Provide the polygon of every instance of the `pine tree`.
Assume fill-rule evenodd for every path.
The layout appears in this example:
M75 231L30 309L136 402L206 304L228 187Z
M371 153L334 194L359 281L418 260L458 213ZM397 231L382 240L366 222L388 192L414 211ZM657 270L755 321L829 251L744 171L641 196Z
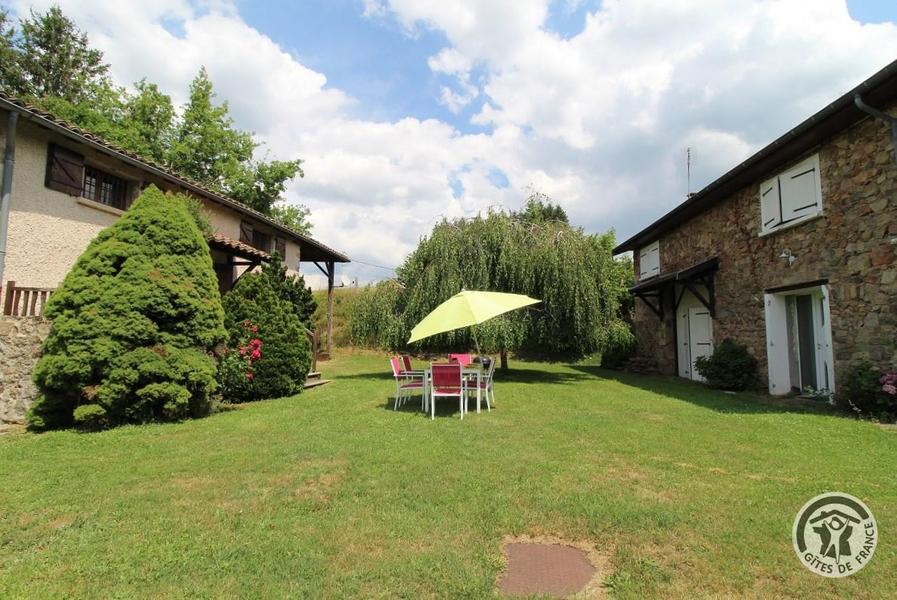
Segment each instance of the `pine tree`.
M85 250L47 305L46 316L54 323L33 376L41 394L28 417L31 427L41 429L76 425L93 428L150 421L163 421L202 416L209 413L217 366L209 351L226 339L221 301L208 247L182 197L166 195L151 185L116 223L101 232Z

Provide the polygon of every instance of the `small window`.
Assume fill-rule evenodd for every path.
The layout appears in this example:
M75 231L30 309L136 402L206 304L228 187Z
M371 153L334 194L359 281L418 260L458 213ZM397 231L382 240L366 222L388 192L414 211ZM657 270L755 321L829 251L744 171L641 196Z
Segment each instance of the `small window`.
M804 160L778 175L762 183L760 189L761 235L796 224L821 214L822 208L818 154Z
M651 244L642 248L639 252L639 279L643 280L660 274L659 245L659 241L656 241Z
M84 180L82 194L84 198L122 210L126 208L128 188L128 181L90 166L86 166L84 170Z
M272 240L271 236L258 230L253 230L253 237L252 246L261 251L271 253L271 244Z

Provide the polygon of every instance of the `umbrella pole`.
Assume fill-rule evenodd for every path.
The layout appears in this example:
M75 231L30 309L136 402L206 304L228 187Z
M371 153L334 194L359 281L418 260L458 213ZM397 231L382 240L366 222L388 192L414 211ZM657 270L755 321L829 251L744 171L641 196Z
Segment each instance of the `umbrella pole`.
M478 343L478 342L476 334L476 326L474 325L475 326L471 326L472 333L473 335L478 356L482 356Z

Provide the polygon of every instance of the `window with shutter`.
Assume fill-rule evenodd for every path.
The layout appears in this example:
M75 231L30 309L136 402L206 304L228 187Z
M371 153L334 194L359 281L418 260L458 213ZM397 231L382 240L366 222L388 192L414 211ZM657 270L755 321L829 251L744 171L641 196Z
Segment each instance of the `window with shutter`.
M660 271L659 250L659 241L656 241L651 244L642 248L639 252L639 279L642 280L659 275Z
M73 196L80 196L82 192L84 176L84 157L77 153L51 143L48 149L48 157L45 184L48 188L63 192Z
M275 238L275 251L284 261L286 258L286 241L282 238Z
M238 241L251 245L253 242L253 228L252 224L246 221L241 221L240 228L240 240Z
M814 155L761 184L760 189L761 235L785 228L821 214L822 208L818 155Z
M780 180L782 204L782 223L786 223L818 214L819 210L818 159L814 157L800 163L780 176Z
M781 209L778 177L775 177L761 184L760 194L761 208L762 231L766 231L774 228L781 224Z

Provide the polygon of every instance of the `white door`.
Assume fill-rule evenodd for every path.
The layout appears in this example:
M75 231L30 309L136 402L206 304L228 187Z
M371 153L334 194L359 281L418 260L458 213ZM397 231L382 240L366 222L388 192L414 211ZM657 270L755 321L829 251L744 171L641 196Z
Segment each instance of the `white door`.
M829 324L830 314L828 303L828 291L826 286L822 286L817 293L813 293L814 310L813 310L816 346L817 378L816 389L834 392L833 356L830 323Z
M698 381L703 381L704 379L697 371L694 366L698 357L704 357L709 356L713 353L711 315L705 307L697 308L693 307L688 309L688 322L689 344L691 378Z

